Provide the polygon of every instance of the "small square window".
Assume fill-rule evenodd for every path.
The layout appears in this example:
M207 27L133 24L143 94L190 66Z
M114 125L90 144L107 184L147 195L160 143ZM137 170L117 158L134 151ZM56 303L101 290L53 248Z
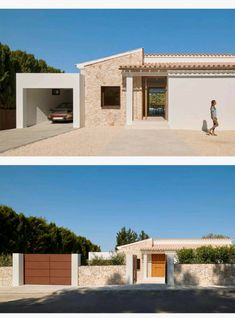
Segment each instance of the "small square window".
M60 89L52 89L52 95L60 95Z
M101 107L104 108L120 108L120 86L102 86L101 89Z

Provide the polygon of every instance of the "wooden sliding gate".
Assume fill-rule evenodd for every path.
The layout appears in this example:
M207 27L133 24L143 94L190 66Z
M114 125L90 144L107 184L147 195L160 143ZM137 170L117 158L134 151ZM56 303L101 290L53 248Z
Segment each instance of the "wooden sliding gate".
M24 284L30 284L51 285L71 285L71 254L24 254Z

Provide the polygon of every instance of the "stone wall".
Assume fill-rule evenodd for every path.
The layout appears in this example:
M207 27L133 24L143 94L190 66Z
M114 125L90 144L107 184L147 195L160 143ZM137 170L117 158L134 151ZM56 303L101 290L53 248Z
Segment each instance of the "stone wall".
M136 255L139 260L140 258L140 270L137 271L137 282L140 283L142 282L144 278L143 275L143 267L144 265L143 254L141 251L141 249L147 248L151 248L153 246L153 242L152 238L150 238L145 240L130 244L129 244L126 246L120 246L118 250L118 253L123 253L127 256L128 255ZM148 255L147 262L148 260L148 273L150 273L151 269L151 255Z
M126 121L126 82L122 75L122 71L118 69L122 65L142 64L143 60L143 51L141 49L135 52L92 64L84 67L81 71L81 75L85 75L85 127L110 126L116 126L125 125ZM101 86L121 86L121 102L120 108L101 108ZM142 111L142 85L141 78L134 78L133 88L134 92L133 96L134 104L134 119L141 119Z
M201 286L224 285L235 285L235 264L175 264L174 275L175 285L186 285L184 286L191 285Z
M115 285L121 285L126 283L126 265L112 265L108 266L80 266L78 272L78 276L79 286L94 286Z
M7 286L12 286L12 278L13 272L12 267L0 267L0 287Z

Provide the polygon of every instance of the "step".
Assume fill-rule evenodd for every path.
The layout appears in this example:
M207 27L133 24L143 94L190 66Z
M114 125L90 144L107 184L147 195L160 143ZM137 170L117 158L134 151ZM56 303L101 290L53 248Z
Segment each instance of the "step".
M157 129L155 130L162 129L169 129L169 126L167 121L166 120L162 121L142 120L136 120L132 122L132 125L125 126L129 129Z

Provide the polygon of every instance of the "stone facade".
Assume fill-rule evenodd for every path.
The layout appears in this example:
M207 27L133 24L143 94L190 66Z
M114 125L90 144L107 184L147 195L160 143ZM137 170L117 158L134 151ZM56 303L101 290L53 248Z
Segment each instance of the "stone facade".
M12 286L12 279L13 271L12 267L0 267L0 287L7 286Z
M181 285L188 286L186 285L207 286L220 285L227 286L225 285L235 286L235 264L175 264L174 275L175 285Z
M143 269L144 265L143 260L143 254L141 251L141 249L146 248L151 248L153 244L153 240L151 238L136 243L130 244L129 244L126 246L120 246L118 251L119 253L123 253L127 256L128 255L136 255L140 260L140 270L137 270L137 281L138 283L142 282L144 278L143 275ZM149 273L151 272L151 256L150 253L147 257L148 274Z
M122 65L126 64L130 65L143 63L143 50L140 49L135 52L88 65L81 69L81 74L85 76L85 127L112 126L116 126L125 125L126 121L126 92L125 90L126 82L122 75L122 71L118 69ZM101 86L120 86L121 90L120 103L120 108L115 109L107 108L106 109L101 107ZM142 82L141 78L135 77L133 83L133 91L134 89L133 98L134 106L133 113L134 119L141 119L142 113Z
M112 265L108 266L80 266L78 272L78 281L79 286L83 287L88 286L94 286L115 285L121 285L126 283L126 265Z

